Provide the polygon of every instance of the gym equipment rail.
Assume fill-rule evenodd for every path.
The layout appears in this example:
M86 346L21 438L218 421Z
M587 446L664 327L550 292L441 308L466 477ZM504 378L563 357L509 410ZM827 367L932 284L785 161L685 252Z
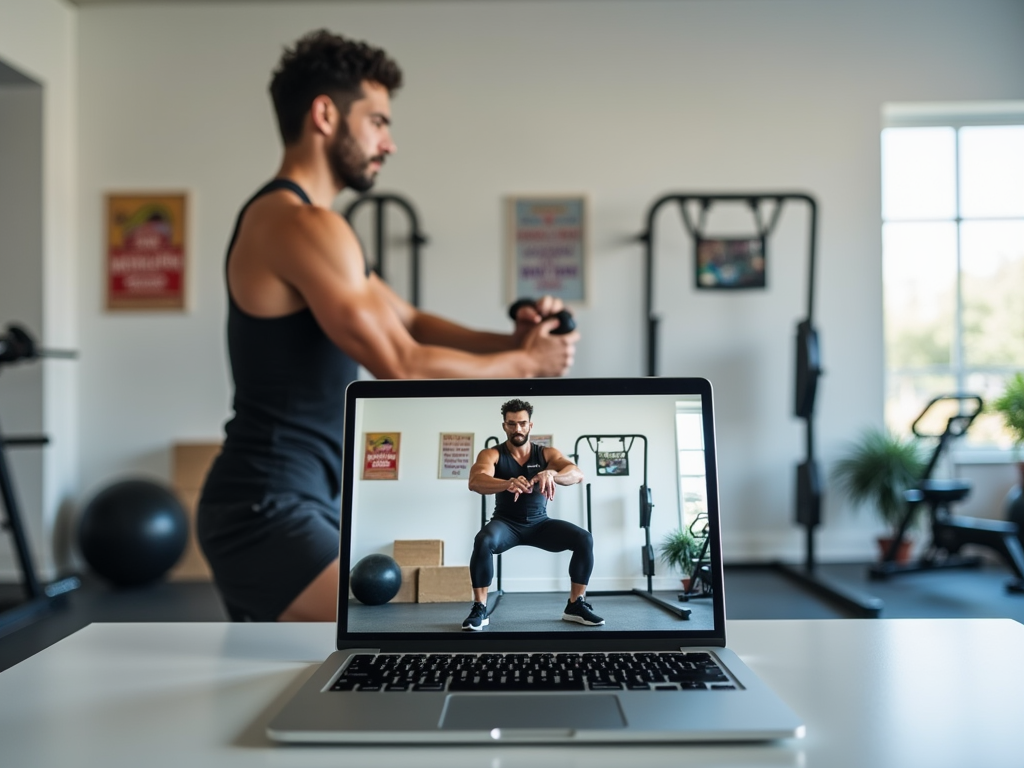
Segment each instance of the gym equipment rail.
M655 573L655 560L654 549L651 543L650 526L653 506L651 490L647 483L647 455L648 445L646 436L638 434L624 435L583 435L577 438L572 456L574 463L579 464L580 441L584 441L596 457L601 440L619 440L623 452L628 455L636 438L643 441L643 482L639 489L639 523L645 534L645 542L641 552L642 572L648 582L646 591L636 588L626 591L588 591L588 595L599 596L624 595L636 595L672 613L681 619L688 619L692 611L654 594L652 578ZM586 501L587 529L592 532L591 483L585 485Z
M46 436L5 437L0 428L0 494L6 514L6 522L0 522L11 535L22 575L24 600L0 612L0 637L42 617L45 613L64 604L65 595L80 586L79 578L71 576L44 585L37 575L26 532L24 528L6 455L7 447L36 447L48 444L49 440ZM38 349L31 337L21 326L9 325L6 334L0 336L0 366L46 357L53 358L75 358L76 352Z
M753 213L760 238L764 241L773 233L787 201L804 202L809 208L808 271L806 317L798 323L796 337L796 362L795 415L805 421L805 459L796 467L796 522L805 529L805 557L803 567L774 562L771 567L855 616L871 618L880 615L883 605L882 600L831 581L818 572L815 556L815 530L821 522L822 481L814 453L813 418L818 379L822 374L819 339L813 324L817 226L817 203L811 195L795 192L762 192L729 194L703 193L673 193L662 196L649 207L646 216L646 230L638 236L645 246L645 330L647 376L658 376L657 351L659 317L653 312L655 263L654 228L656 215L662 207L670 203L678 204L686 231L696 239L700 239L707 213L717 202L747 204ZM691 203L700 203L700 217L695 224L687 207ZM769 219L765 222L762 212L762 203L775 205Z
M374 208L374 246L375 264L373 268L383 280L387 281L386 240L386 208L390 205L396 206L405 213L409 221L410 231L408 237L411 264L410 271L410 303L419 308L420 296L420 248L428 242L427 237L421 232L417 215L411 203L403 197L396 194L367 194L356 199L344 211L343 216L351 223L353 215L363 206L369 204Z

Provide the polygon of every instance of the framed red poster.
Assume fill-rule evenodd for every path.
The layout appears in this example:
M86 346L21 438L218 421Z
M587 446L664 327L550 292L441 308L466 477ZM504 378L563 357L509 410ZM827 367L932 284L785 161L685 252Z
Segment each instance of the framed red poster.
M394 432L390 433L364 433L364 456L362 480L398 480L398 466L400 451L400 433Z
M181 192L153 194L139 193L108 194L106 200L106 307L107 311L130 310L185 310L187 305L187 194Z

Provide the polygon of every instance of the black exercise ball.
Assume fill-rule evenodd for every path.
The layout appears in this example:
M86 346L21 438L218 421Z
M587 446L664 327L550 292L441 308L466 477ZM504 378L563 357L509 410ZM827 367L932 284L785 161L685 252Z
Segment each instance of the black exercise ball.
M362 603L368 605L380 605L386 603L396 596L402 584L401 569L397 562L389 556L381 554L370 554L358 561L350 572L350 587L353 595Z
M99 575L118 586L136 586L156 581L178 562L185 549L188 537L188 521L183 507L171 490L153 481L138 479L130 479L114 483L97 493L84 508L78 524L77 537L81 553L88 564Z

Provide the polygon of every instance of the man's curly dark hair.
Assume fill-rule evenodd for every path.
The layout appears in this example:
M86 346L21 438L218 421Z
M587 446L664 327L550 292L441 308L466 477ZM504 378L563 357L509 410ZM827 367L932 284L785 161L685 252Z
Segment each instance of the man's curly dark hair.
M513 399L503 404L501 408L502 418L504 419L509 412L517 412L526 411L532 420L533 407L530 403L519 399Z
M360 41L354 41L322 29L305 34L291 49L286 49L273 75L269 88L277 117L281 138L287 146L300 140L304 119L314 99L322 95L329 95L342 114L347 115L352 102L362 97L361 82L366 81L377 83L392 93L402 85L402 73L397 64L381 49Z

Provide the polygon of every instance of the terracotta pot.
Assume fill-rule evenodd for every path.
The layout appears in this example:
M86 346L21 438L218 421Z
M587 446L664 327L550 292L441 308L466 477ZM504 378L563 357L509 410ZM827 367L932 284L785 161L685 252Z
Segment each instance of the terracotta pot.
M692 584L692 577L683 577L681 580L684 594L685 593L690 591Z
M902 564L909 563L913 542L905 537L900 542L896 553L895 562ZM879 559L884 560L892 543L892 537L878 537L879 553Z

